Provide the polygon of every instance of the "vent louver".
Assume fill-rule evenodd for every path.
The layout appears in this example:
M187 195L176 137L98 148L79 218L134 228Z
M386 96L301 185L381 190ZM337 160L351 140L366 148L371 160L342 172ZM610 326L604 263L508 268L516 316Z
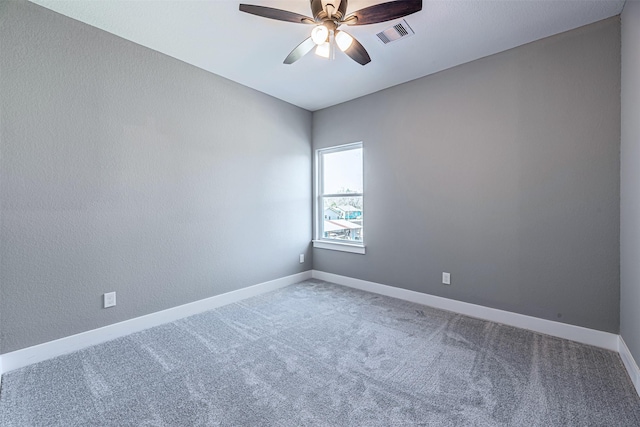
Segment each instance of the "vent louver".
M415 34L409 25L406 20L402 20L401 22L397 24L392 26L381 32L376 34L379 40L384 44L388 44L397 40L411 36Z

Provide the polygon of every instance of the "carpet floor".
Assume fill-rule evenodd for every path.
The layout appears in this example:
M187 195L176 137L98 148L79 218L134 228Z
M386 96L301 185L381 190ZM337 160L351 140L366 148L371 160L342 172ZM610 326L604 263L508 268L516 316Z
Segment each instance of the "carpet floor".
M0 426L415 426L640 426L640 401L617 353L610 351L315 280L305 282L4 374L0 396Z

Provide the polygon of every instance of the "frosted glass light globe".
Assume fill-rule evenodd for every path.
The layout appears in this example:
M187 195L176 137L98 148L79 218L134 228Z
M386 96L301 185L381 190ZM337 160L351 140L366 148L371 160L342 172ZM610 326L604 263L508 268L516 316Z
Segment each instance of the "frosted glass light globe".
M329 30L323 25L318 25L313 29L311 33L311 37L313 41L316 45L320 45L324 43L326 41L329 34Z
M341 51L346 51L351 45L353 41L353 38L348 34L343 31L339 31L335 38L337 44Z
M316 55L323 57L328 59L330 56L330 45L329 41L324 43L317 46L315 51Z

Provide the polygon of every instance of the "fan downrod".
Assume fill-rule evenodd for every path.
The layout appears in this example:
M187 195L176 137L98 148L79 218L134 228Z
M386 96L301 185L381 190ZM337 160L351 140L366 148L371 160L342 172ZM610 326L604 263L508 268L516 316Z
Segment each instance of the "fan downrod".
M316 22L320 23L325 22L328 20L336 22L342 21L346 14L348 0L324 0L325 5L323 8L323 0L310 0L312 13ZM335 4L339 4L336 8Z

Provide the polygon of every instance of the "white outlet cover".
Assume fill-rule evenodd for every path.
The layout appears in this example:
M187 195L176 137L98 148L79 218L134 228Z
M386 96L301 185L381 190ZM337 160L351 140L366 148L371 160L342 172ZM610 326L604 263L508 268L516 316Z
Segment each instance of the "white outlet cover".
M112 307L116 305L116 292L112 292L108 293L104 293L104 308L107 308Z
M449 285L451 283L450 280L450 273L444 272L442 274L442 283L445 284Z
M299 261L300 263L304 263L304 254L300 254L299 257Z

